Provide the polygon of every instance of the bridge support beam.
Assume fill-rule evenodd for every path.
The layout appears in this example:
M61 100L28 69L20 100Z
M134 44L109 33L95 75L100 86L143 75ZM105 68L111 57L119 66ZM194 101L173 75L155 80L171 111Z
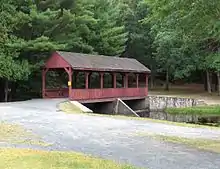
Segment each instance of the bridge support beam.
M123 77L124 81L123 79L124 83L124 86L123 84L124 88L128 88L128 73L125 73Z
M117 74L115 73L113 73L113 88L117 88Z
M136 87L139 88L139 74L136 74Z
M68 91L69 95L70 96L71 96L72 88L72 79L73 71L71 67L67 67L69 68L64 68L65 70L68 74L68 78L69 78L68 83L69 93Z
M100 74L100 88L103 89L104 87L104 73L102 71Z
M88 89L89 88L89 84L90 74L91 73L87 72L85 74L85 88Z

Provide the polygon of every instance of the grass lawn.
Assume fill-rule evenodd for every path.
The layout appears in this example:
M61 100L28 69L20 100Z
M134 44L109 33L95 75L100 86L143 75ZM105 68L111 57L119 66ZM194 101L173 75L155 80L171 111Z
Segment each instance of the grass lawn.
M192 147L212 152L220 153L220 140L216 140L200 139L196 138L194 139L181 137L175 136L157 135L148 135L146 136L151 137L158 140L165 142L169 142L174 143L181 144Z
M78 153L70 152L60 152L50 151L52 152L35 150L25 149L4 148L0 148L0 169L134 169L136 168L126 165L122 165L115 163L112 161L95 158ZM22 128L21 126L0 122L0 143L6 143L29 144L36 145L45 146L48 144L38 140L39 138L31 133Z
M211 106L203 106L193 107L177 108L167 108L165 111L170 114L174 114L178 115L176 114L192 115L210 116L220 116L220 105L215 105Z
M6 123L0 122L0 142L12 141L13 140L18 139L27 135L28 134L30 133L27 132L21 127L17 125L8 124Z
M40 138L29 131L25 129L18 125L12 124L8 124L0 121L0 142L6 143L21 144L35 145L45 147L50 146L51 144L43 142Z
M69 152L50 152L34 150L18 149L0 149L0 168L3 169L134 169L136 168L130 166L117 164L111 161L95 158L88 156L86 156L82 154Z

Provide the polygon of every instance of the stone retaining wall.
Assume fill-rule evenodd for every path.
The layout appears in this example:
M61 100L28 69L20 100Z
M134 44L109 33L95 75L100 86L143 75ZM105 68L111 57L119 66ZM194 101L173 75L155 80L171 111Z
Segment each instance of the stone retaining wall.
M151 110L150 114L150 118L155 119L164 120L176 122L180 122L197 123L199 120L199 116L191 115L175 115L169 114L165 112L154 111L153 113Z
M176 107L176 108L187 107L191 107L200 105L204 105L205 103L203 101L191 98L180 98L176 97L160 96L149 96L149 100L150 110L153 111L162 111L167 108L171 108Z
M149 117L153 119L165 120L169 121L178 122L197 123L201 123L205 122L206 123L219 123L220 121L220 117L208 116L191 115L181 114L176 114L178 115L166 113L165 110L167 108L175 108L190 107L197 106L206 105L204 101L196 99L190 98L166 97L168 96L149 96L148 102L149 100L150 110Z

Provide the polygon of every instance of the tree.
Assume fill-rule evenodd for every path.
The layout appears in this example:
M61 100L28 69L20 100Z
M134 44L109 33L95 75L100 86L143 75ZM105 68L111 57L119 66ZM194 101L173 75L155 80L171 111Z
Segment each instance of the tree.
M174 46L167 45L166 48L171 54L173 50L178 51L177 53L182 64L181 74L189 76L191 72L195 69L202 69L208 72L213 68L212 63L205 62L210 59L209 54L216 50L219 46L219 36L218 38L219 32L219 20L218 22L220 7L220 2L216 0L212 1L198 0L194 1L190 0L184 1L149 0L148 0L147 1L148 5L149 4L151 12L151 16L146 18L146 21L152 23L152 31L155 37L162 35L167 36L167 34L174 34L174 36L168 37L168 42L173 41ZM172 66L176 67L173 71L174 75L180 75L176 71L179 66L178 62L176 60ZM170 55L164 53L159 57L169 57ZM156 46L160 46L157 40L159 38L155 38L155 42ZM175 39L177 38L180 43L176 43ZM189 63L195 63L192 65L188 66ZM165 49L161 50L164 52ZM174 39L171 37L176 37Z
M97 22L95 26L94 27L94 32L91 34L90 43L94 47L94 51L100 54L107 55L120 55L125 49L125 43L127 40L127 33L123 24L123 23L118 22L119 20L121 10L120 7L120 2L112 0L95 0L93 4L94 14L94 18L95 18Z
M125 50L123 54L124 57L129 57L137 59L151 69L151 76L150 80L151 84L151 88L153 88L154 81L154 77L156 73L156 64L154 56L152 54L154 50L153 45L152 47L153 39L150 34L151 26L149 23L145 23L144 24L143 19L148 16L149 12L148 8L148 4L143 1L144 0L136 0L132 1L126 0L121 0L121 12L120 16L121 20L120 22L124 23L126 31L128 32L128 39L126 42L126 46Z
M9 81L16 81L26 79L30 73L30 67L27 61L28 60L21 60L18 58L19 54L19 46L16 45L22 42L24 42L20 39L13 35L11 35L11 33L14 27L13 22L15 18L14 18L16 15L14 6L10 2L6 2L1 4L0 8L5 10L1 10L0 15L0 21L1 19L0 26L1 37L0 40L0 77L4 82L4 99L6 102L8 101Z

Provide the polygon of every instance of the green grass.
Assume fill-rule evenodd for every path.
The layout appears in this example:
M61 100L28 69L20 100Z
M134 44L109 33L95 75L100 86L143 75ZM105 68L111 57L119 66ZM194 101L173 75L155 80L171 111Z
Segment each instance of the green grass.
M92 157L83 155L84 154L69 152L54 152L56 151L51 152L34 150L18 149L0 149L0 168L3 169L135 169L135 168L127 165L123 165L115 163L112 161L105 160Z
M52 144L46 143L40 139L40 138L29 131L25 130L25 129L18 125L13 124L9 124L2 122L0 122L0 142L6 143L21 144L25 144L41 146L46 147L46 146L50 146Z
M220 153L220 140L202 139L194 138L196 139L180 137L176 136L156 135L148 135L146 136L151 137L158 140L165 142L169 142L178 144L182 144L187 146L195 148L212 152Z
M18 137L23 137L30 133L28 133L21 127L17 125L8 124L1 122L0 123L0 142L9 141L15 138L18 139Z
M186 115L193 115L210 116L220 116L220 105L214 105L212 106L203 106L193 107L177 108L167 108L165 111L170 114L172 114L179 115L177 114Z
M18 149L0 148L0 169L134 169L136 168L126 165L122 165L115 163L112 161L95 158L78 153L70 152L54 152L56 151L51 152L34 150L24 149ZM12 143L21 144L25 144L25 145L29 144L33 145L46 146L51 145L42 141L36 136L29 131L25 130L25 129L18 125L4 123L0 121L0 143L6 143L10 144Z

